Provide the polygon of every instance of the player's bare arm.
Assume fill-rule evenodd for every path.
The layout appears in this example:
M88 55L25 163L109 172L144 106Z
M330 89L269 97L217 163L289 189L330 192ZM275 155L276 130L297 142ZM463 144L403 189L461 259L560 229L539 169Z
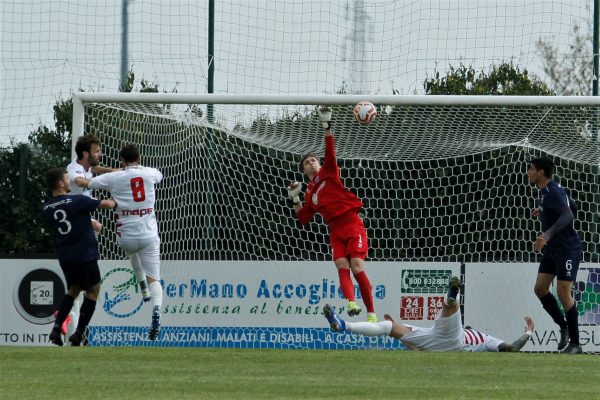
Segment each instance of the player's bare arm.
M524 318L526 323L525 332L523 335L510 344L502 343L497 347L500 352L515 352L519 351L523 348L530 338L533 332L534 328L534 323L531 317L525 316Z
M87 189L89 184L90 180L84 177L83 177L80 176L76 177L74 181L77 186Z
M116 169L108 167L105 167L98 165L91 167L93 173L97 175L118 171L121 169Z
M543 233L541 235L537 237L533 245L534 250L535 252L539 252L542 250L545 245L547 241Z
M117 204L115 200L111 199L107 199L109 200L101 200L100 204L98 207L98 208L105 209L112 209L116 208Z
M392 328L388 336L398 339L402 339L403 336L411 332L412 330L411 328L405 325L399 323L394 320L390 314L384 314L384 319L388 321L392 322ZM404 344L412 350L417 348L406 343Z

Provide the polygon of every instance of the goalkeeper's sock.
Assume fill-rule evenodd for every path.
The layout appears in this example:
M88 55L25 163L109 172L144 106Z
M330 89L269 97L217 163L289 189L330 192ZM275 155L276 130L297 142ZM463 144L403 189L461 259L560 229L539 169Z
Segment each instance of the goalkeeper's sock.
M383 321L374 323L370 322L345 322L346 326L346 330L348 331L366 336L380 336L389 335L391 331L392 327L392 322L387 320Z
M88 326L91 319L94 313L96 306L97 302L86 297L85 297L81 306L80 311L79 319L76 330L81 336L85 331L86 327Z
M149 287L152 299L153 308L159 307L159 310L162 305L162 288L160 282L161 281L154 281L149 284Z
M541 297L540 300L544 308L554 321L561 328L565 328L567 325L564 316L559 307L555 297L549 291L545 296Z
M337 269L340 282L340 287L345 298L349 301L355 301L354 294L354 286L351 279L350 274L350 269L342 268Z
M362 271L357 274L354 274L354 277L358 284L362 298L368 313L374 313L374 307L372 295L372 291L371 284L367 276L365 271Z
M56 329L60 332L63 323L67 317L73 305L75 299L69 294L65 294L59 305L59 306L54 325L54 329Z
M578 318L578 314L576 302L574 302L572 307L567 311L565 313L567 324L570 339L570 343L577 345L579 345L579 339Z

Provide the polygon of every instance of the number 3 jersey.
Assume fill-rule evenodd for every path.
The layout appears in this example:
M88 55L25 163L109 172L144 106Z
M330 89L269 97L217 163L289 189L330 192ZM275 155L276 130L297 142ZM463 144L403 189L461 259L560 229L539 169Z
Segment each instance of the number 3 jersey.
M158 236L158 228L155 213L155 185L162 180L162 173L154 168L137 166L129 166L124 170L104 174L93 178L87 186L91 189L104 189L109 191L113 199L117 202L116 215L116 231L118 236L125 239L143 239Z
M81 262L97 260L99 256L96 237L92 228L90 212L96 209L101 201L84 195L60 195L48 199L44 204L42 210L47 226L54 240L53 245L60 262Z

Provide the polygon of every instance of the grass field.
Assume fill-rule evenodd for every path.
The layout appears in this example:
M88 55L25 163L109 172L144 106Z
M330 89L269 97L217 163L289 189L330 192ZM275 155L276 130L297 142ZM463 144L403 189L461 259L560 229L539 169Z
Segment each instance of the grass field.
M393 351L240 350L234 349L166 348L112 348L0 347L0 398L5 399L201 399L296 399L300 398L355 399L560 399L600 399L600 357L596 355L569 356L556 354L440 353Z

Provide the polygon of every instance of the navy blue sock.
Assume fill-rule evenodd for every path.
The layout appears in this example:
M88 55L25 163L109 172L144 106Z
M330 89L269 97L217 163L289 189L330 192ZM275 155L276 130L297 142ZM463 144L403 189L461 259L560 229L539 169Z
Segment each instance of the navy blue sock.
M457 287L452 288L452 286L449 290L447 297L450 299L456 300L458 296L460 289L461 288Z
M571 343L579 345L579 338L578 319L578 315L577 306L575 302L572 307L567 311L565 313L569 334L570 340Z
M84 296L84 300L80 309L80 314L77 327L77 331L81 334L83 334L91 319L94 313L96 306L97 302L90 299Z
M73 306L74 298L68 294L65 294L59 305L59 306L56 318L53 329L61 330L62 325L67 317Z
M551 316L554 321L561 329L567 326L564 316L559 307L555 297L549 291L545 296L541 297L540 300L543 306L547 313Z

